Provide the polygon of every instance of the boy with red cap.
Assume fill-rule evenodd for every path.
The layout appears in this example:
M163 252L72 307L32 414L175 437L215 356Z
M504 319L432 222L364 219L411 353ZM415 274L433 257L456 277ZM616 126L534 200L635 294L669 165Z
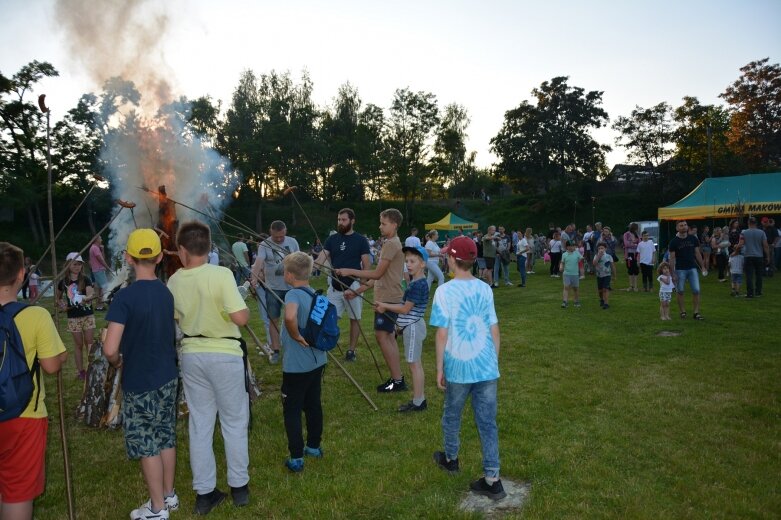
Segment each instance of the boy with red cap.
M500 348L500 338L492 291L489 286L472 276L471 268L477 257L476 243L466 237L456 237L447 248L448 265L454 277L435 292L429 324L437 328L436 339L437 386L446 391L442 423L444 438L444 451L434 452L434 459L440 468L452 473L459 470L458 456L461 416L466 400L470 395L476 424L481 442L484 476L470 484L471 491L498 501L506 496L499 475L498 429L496 424L498 369L498 356Z

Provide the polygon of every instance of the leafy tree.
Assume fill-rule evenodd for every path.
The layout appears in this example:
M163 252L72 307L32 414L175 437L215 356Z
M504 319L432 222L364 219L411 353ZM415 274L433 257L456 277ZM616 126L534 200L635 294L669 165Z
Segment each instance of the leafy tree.
M396 90L391 104L389 125L386 140L388 155L388 166L394 175L388 179L388 187L391 192L403 199L405 208L405 217L409 223L414 201L421 195L422 188L431 177L432 169L429 160L429 141L439 121L437 104L435 95L421 91L417 93L405 88Z
M384 196L386 192L386 152L384 138L386 124L384 112L381 108L373 104L368 104L358 116L356 132L356 148L355 153L357 165L365 195L371 200L375 200Z
M347 83L340 87L332 110L327 110L323 112L319 131L323 157L322 171L323 185L320 196L326 200L337 198L344 198L358 200L363 199L363 188L356 158L357 154L357 147L358 119L360 114L361 100L356 89Z
M466 130L470 122L467 111L463 106L454 103L446 106L441 120L436 132L436 137L434 145L434 156L433 160L436 177L441 185L451 186L463 182L468 174L468 168L466 144Z
M2 125L0 132L0 201L5 205L18 209L23 209L27 212L29 228L34 241L38 244L43 244L46 240L41 207L46 197L46 190L40 188L47 185L46 148L46 127L45 118L35 103L30 101L28 96L33 90L35 84L45 77L55 77L60 74L50 63L33 61L23 67L9 79L0 73L0 118Z
M675 146L674 169L700 177L715 175L719 176L734 173L737 160L728 147L728 133L730 126L730 116L725 108L714 105L702 105L696 97L685 96L682 104L673 111L673 119L677 125L674 135Z
M777 169L781 164L781 66L777 64L768 65L769 57L748 64L740 69L742 75L720 95L730 105L731 121L728 133L729 145L733 152L741 157L750 171Z
M553 186L586 179L593 180L606 173L605 153L610 150L610 146L598 144L590 134L591 130L601 127L607 123L608 115L601 107L603 93L599 91L585 92L581 87L572 87L567 84L568 77L555 77L550 82L546 81L532 91L536 104L524 101L516 108L506 112L503 125L499 132L491 141L492 150L501 159L496 170L518 189L549 189Z
M642 165L657 168L672 156L673 134L671 115L671 108L665 101L649 108L644 108L637 106L631 113L629 117L623 116L618 117L612 128L620 133L616 140L616 145L625 147L631 160L637 161Z

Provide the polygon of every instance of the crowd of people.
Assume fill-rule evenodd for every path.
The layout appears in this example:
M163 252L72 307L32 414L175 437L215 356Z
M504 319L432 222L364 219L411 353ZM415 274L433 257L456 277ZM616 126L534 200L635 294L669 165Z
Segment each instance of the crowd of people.
M433 454L434 462L446 472L459 471L460 419L469 395L481 443L483 476L469 485L473 491L497 500L506 496L499 475L498 431L496 426L499 332L492 291L512 286L510 265L515 262L519 288L525 288L539 261L549 264L548 274L563 281L561 308L581 308L580 282L594 275L600 308L607 310L622 251L628 292L659 290L660 319L668 321L674 293L680 318L688 318L685 291L691 292L693 319L702 320L700 278L715 266L720 283L729 280L731 296L762 297L764 280L781 267L781 236L772 218L748 218L744 229L736 219L724 228L703 226L702 231L682 220L661 255L653 239L633 222L617 237L599 221L580 230L572 223L560 228L550 225L547 234L534 234L531 228L512 230L490 224L484 232L454 232L441 239L437 230L427 231L422 242L415 227L402 243L398 233L403 220L400 212L390 208L379 214L379 237L376 241L355 231L356 213L348 207L337 212L336 230L305 253L282 221L274 221L256 243L240 235L227 251L214 246L209 226L199 221L184 222L178 229L176 253L183 267L162 284L157 266L165 256L157 231L139 228L129 235L123 261L134 271L134 282L115 293L104 319L108 324L103 350L110 364L123 368L123 419L127 457L140 460L150 500L131 512L131 519L165 518L180 505L174 486L176 459L176 393L180 374L189 410L189 455L196 514L207 514L229 496L219 489L212 435L218 418L224 439L228 486L235 506L249 504L248 395L244 377L246 349L241 331L250 318L241 288L253 292L270 347L269 362L282 364L282 417L290 451L283 465L292 472L303 471L306 457L323 458L322 440L325 431L321 399L322 373L329 357L311 346L303 336L313 300L310 277L327 275L327 298L341 318L346 312L349 322L345 360L356 361L364 306L371 305L375 338L390 376L376 388L379 393L409 392L401 366L402 352L412 379L411 399L397 407L400 414L427 410L422 350L430 326L435 334L437 387L446 392L442 420L443 448ZM31 518L33 501L43 490L46 423L43 381L35 381L37 395L16 418L0 421L0 506L3 517ZM56 283L55 301L67 314L68 331L72 335L77 378L85 379L85 350L94 342L95 311L102 308L110 267L99 238L90 246L89 263L76 252L67 255L65 276ZM65 360L65 348L48 313L41 306L12 315L31 369L35 358L46 373L58 372ZM35 299L41 273L17 247L0 242L0 302L4 313L17 301L17 292ZM175 341L177 325L183 336L178 368ZM363 296L371 288L373 301ZM431 301L429 323L424 319Z

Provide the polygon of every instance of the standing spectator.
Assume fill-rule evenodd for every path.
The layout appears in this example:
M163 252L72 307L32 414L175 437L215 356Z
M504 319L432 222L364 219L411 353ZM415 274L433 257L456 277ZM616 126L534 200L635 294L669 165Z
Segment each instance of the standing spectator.
M239 234L238 239L232 246L232 253L238 265L235 274L236 284L240 285L249 279L250 271L249 267L250 263L249 249L245 242L245 238L243 234Z
M90 303L94 298L93 284L83 273L83 260L77 251L67 254L65 268L66 272L65 277L58 282L55 298L61 308L66 309L68 320L68 331L72 334L75 352L75 360L78 379L84 380L86 376L84 357L84 349L89 355L89 349L93 342L96 325L93 310Z
M704 267L706 271L710 271L712 249L711 244L711 239L712 235L709 226L703 226L703 231L700 237L700 242L701 252L703 257Z
M660 284L659 298L660 300L660 316L661 320L667 321L671 320L670 313L670 304L674 287L672 276L669 264L666 262L662 262L659 267L659 275L657 278Z
M337 232L329 236L321 252L315 262L316 266L323 265L329 260L334 269L347 268L362 270L370 270L370 246L368 240L362 235L354 231L354 225L356 220L354 211L350 208L342 208L337 215ZM345 355L346 361L356 361L355 351L357 347L360 331L360 321L362 313L362 299L359 295L367 290L367 286L361 287L360 281L349 277L339 277L332 273L328 281L327 298L334 305L340 318L346 310L350 323L350 332L348 349Z
M741 231L738 219L733 219L729 224L729 231L727 235L727 239L730 245L728 255L740 241Z
M592 237L594 232L592 227L589 223L586 227L586 231L583 236L585 269L585 273L593 273L593 267L592 263L593 257L593 250Z
M729 251L735 249L730 243L724 235L721 229L717 227L715 228L711 237L711 250L714 254L715 261L718 272L718 280L721 282L725 281L725 275Z
M421 247L422 245L420 240L417 235L419 230L415 227L410 228L410 236L407 237L404 242L404 247Z
M89 250L89 262L92 273L92 279L94 283L95 297L98 303L94 310L100 311L104 310L103 304L103 293L107 285L107 279L106 272L111 270L105 259L102 238L99 236L95 238Z
M527 236L531 235L531 228L527 228L525 234L519 233L519 239L516 245L516 254L517 266L521 280L519 287L526 287L526 264L531 252L531 248Z
M526 239L529 249L527 253L525 270L527 274L534 274L534 267L535 261L537 256L539 256L537 250L537 242L532 232L532 228L528 227L525 231L524 238Z
M39 292L38 293L41 274L36 264L32 264L29 269L28 281L29 285L29 295L30 299L34 301L38 298Z
M477 260L473 268L473 275L476 271L476 277L488 283L486 276L487 265L484 257L482 240L483 236L481 232L477 231L474 234L474 241L476 245L478 253ZM445 249L447 252L450 241L448 239Z
M249 319L249 311L227 269L208 264L208 254L211 242L210 228L201 222L189 221L179 227L176 243L183 267L170 277L168 287L174 298L174 311L184 336L180 366L184 390L189 410L188 430L192 488L196 491L195 514L204 515L224 501L226 494L216 487L217 473L213 442L215 423L218 416L225 449L228 482L235 506L246 506L249 501L249 456L248 451L249 399L245 385L240 326L246 325Z
M757 228L757 222L755 217L750 217L748 221L748 228L741 233L740 246L743 252L747 294L746 298L762 297L764 267L769 263L769 249L766 234L761 230Z
M486 268L485 273L487 283L493 288L498 287L493 278L494 269L496 258L496 244L495 240L496 230L495 226L489 226L486 233L482 238L483 256L485 259Z
M426 239L425 248L428 254L428 259L426 263L426 267L428 270L427 278L426 278L429 291L436 277L439 288L445 283L444 275L440 267L440 261L442 257L441 253L441 249L437 243L438 233L436 230L431 230L426 235Z
M638 233L638 224L633 221L623 236L623 245L629 280L629 284L628 291L638 291L637 283L637 279L639 272L639 265L637 257L637 246L640 240Z
M698 268L702 266L702 260L698 238L688 233L688 223L684 220L676 223L677 234L670 242L668 247L669 255L669 262L672 268L673 280L676 285L677 299L681 318L687 318L684 300L684 291L687 280L692 293L694 312L692 317L696 320L704 320L700 312L700 286ZM703 275L707 275L707 271L703 271Z
M574 307L580 308L579 293L579 281L580 267L582 256L576 249L575 241L571 240L566 243L566 250L562 255L560 263L560 271L563 271L564 281L562 308L567 308L568 304L568 296L571 289L574 297Z
M554 231L553 237L550 241L548 245L551 263L550 272L551 277L558 278L560 277L559 272L559 268L562 255L562 243L560 239L560 234L558 231Z
M270 223L270 237L259 244L256 260L252 268L252 283L254 287L258 281L264 282L265 307L271 324L270 330L272 354L269 360L273 365L279 361L280 342L279 337L280 330L279 321L282 311L282 306L280 301L284 301L287 291L291 288L284 279L284 268L282 262L285 257L291 253L300 250L298 242L294 238L286 236L287 230L286 225L283 221L277 220ZM258 297L262 297L259 291Z
M730 255L729 262L731 281L731 296L736 297L740 295L744 266L744 258L742 254L740 246L737 246Z
M315 242L311 250L311 255L314 262L318 258L320 254L323 250L323 246L320 241L319 238L315 238ZM321 270L318 264L314 264L313 270L314 269L313 273L315 277L319 277L321 274Z
M218 248L216 244L212 244L212 247L208 255L208 263L212 265L219 265L219 252Z
M510 244L509 239L505 232L505 228L500 225L494 242L496 246L496 260L494 266L494 274L493 272L494 283L497 287L499 282L501 273L503 273L506 286L513 286L509 279L509 264L511 259L510 254Z
M767 241L769 247L768 252L768 262L766 270L768 276L772 276L774 271L774 257L775 243L778 237L778 229L776 228L774 219L766 217L762 218L763 230L765 232Z
M642 278L644 291L649 292L653 287L653 268L656 262L656 249L654 243L650 239L647 231L643 231L641 237L641 241L637 246L637 258L642 274Z
M594 258L592 262L594 266L597 280L597 289L600 302L600 307L604 310L609 309L609 296L611 289L611 280L616 272L616 268L612 258L607 251L605 243L601 241L597 245L597 250Z
M617 242L616 238L612 235L612 231L610 227L606 226L602 228L601 241L605 242L607 251L610 255L616 264L619 260L616 252Z

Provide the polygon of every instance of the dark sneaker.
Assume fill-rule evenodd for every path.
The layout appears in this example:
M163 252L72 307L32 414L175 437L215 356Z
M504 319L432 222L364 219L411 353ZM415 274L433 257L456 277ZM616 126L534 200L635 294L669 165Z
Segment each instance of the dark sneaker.
M470 483L470 488L474 493L485 496L493 500L499 500L507 496L500 479L496 481L493 484L489 485L483 476L479 479Z
M447 459L446 454L442 451L437 451L433 453L433 458L436 464L442 469L451 473L455 473L459 471L459 464L458 459L450 460Z
M422 411L426 410L427 406L427 401L424 399L420 405L415 405L412 400L400 406L398 409L399 412L403 412Z
M401 380L394 380L392 377L385 382L377 387L377 391L380 393L397 392L402 391L406 391L407 387L403 377L402 376Z
M269 357L269 363L272 364L277 364L279 361L279 355L280 357L279 351L273 351L271 355Z
M205 494L197 494L195 504L195 515L206 515L225 500L227 495L223 492L216 488L212 492Z
M310 457L317 458L321 458L323 457L323 453L322 448L312 448L308 446L304 446L304 455Z
M304 458L289 458L285 461L285 465L291 472L297 473L303 471L304 467Z
M347 361L351 361L351 362L356 360L356 355L354 350L347 350L345 357L346 362Z
M248 483L243 486L234 488L235 487L231 487L231 494L234 506L239 507L243 507L249 505L249 496Z

